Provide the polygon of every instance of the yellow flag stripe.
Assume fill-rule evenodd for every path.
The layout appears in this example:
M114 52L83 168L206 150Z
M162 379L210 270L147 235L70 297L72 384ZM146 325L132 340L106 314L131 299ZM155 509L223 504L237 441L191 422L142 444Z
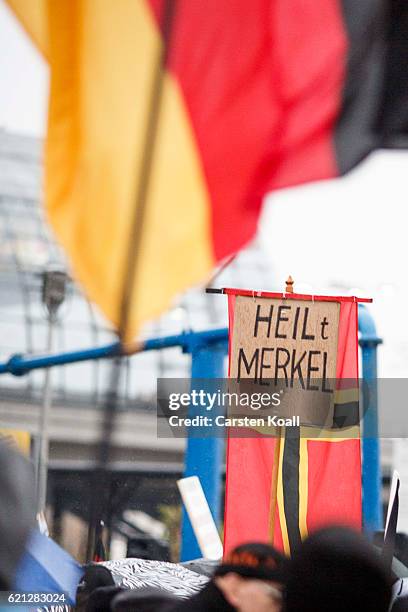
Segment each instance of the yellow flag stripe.
M327 441L334 442L341 442L353 439L360 439L360 428L357 424L356 426L348 427L337 430L335 429L321 429L309 427L301 427L301 438L308 440L327 442Z
M284 552L288 555L290 554L290 547L285 512L284 504L283 483L282 471L283 467L283 459L285 443L285 439L283 435L280 441L278 479L277 494L277 498L279 514L279 518L282 536L282 539L284 548Z
M345 404L359 401L359 388L335 390L334 395L334 404Z
M277 507L277 502L278 480L280 461L280 447L282 442L280 433L275 442L273 461L270 492L269 515L269 520L268 531L270 540L273 545L274 542Z
M51 30L64 35L51 38L52 71L55 77L51 84L51 100L46 161L46 196L49 219L66 251L70 254L74 273L82 285L87 288L90 299L101 305L105 314L115 327L119 327L120 307L128 247L129 225L134 207L143 151L145 128L149 108L153 69L162 39L145 1L122 0L119 11L112 0L99 0L99 11L92 11L92 0L79 3L54 3L50 5ZM209 199L198 152L185 106L177 82L167 73L165 80L159 129L141 250L139 257L143 264L138 271L126 340L130 341L143 322L159 314L169 306L176 290L180 291L205 278L213 263L210 234ZM78 54L76 67L65 54L73 36L79 36L86 32L76 43ZM68 118L66 125L59 120L62 113ZM126 82L126 96L122 91Z

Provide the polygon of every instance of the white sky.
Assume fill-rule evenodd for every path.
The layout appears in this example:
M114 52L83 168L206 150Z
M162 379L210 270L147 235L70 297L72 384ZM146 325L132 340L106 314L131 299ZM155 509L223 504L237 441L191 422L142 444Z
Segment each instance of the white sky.
M374 155L346 178L284 191L269 197L261 225L261 236L271 260L272 270L276 277L276 288L281 289L288 274L293 275L298 291L356 293L373 297L375 301L372 307L379 331L385 340L379 359L381 375L391 377L408 376L408 333L405 321L408 299L408 285L406 276L407 250L408 153L395 152L387 153L381 152ZM48 76L46 65L29 41L2 0L0 2L0 126L12 131L43 137L45 131Z
M380 374L385 377L408 377L408 328L406 323L408 296L407 267L408 255L408 216L407 212L408 192L408 152L377 152L345 178L286 190L269 196L261 229L261 236L271 255L280 287L286 277L291 273L300 292L352 294L374 298L374 303L370 308L374 314L378 331L385 341L379 356Z
M14 16L4 2L0 0L0 128L4 127L10 131L37 136L43 136L45 131L48 78L48 70L42 58L18 24Z

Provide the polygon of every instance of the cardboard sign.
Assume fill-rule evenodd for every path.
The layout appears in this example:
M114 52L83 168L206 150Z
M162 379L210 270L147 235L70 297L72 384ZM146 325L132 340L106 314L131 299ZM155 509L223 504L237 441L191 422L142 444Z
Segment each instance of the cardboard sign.
M255 298L237 295L235 303L230 364L230 377L242 385L242 381L252 381L257 387L272 392L277 390L283 394L279 414L289 417L299 414L302 425L330 426L332 420L333 400L335 385L340 304L337 302L284 299Z

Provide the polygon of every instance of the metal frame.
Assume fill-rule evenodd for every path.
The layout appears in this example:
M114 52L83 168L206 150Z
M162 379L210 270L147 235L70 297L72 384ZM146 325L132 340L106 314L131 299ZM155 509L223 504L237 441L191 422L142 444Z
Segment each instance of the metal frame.
M377 371L377 346L382 343L382 339L378 337L374 320L368 309L360 303L359 308L358 325L360 333L359 343L362 355L363 405L362 468L362 509L364 530L370 534L383 528L383 514L382 509L380 448L378 422L378 394Z

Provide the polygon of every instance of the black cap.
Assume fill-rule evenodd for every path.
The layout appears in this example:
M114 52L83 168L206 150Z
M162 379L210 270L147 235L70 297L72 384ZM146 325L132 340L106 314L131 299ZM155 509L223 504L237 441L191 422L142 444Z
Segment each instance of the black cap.
M221 576L233 572L245 577L274 581L284 584L288 577L288 559L279 552L271 545L264 543L246 543L235 548L226 555L223 562L215 571L215 576Z

